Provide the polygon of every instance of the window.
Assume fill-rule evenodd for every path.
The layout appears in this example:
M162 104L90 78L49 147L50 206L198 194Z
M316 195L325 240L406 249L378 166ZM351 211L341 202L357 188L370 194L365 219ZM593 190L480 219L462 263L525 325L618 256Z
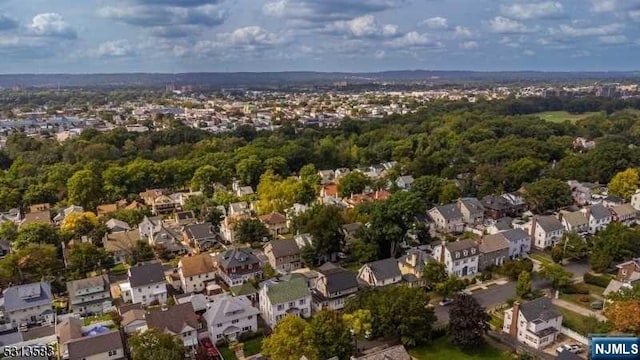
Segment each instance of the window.
M142 291L142 289L140 288L138 288L138 292L141 293Z
M455 255L456 258L460 258L460 253L458 252L456 252Z
M117 350L112 350L108 352L108 355L109 357L114 356L117 354Z
M223 324L222 323L218 323L217 326L218 327L222 327Z
M461 261L457 261L457 259L454 263L454 266L458 266L460 262Z
M291 308L295 306L295 302L289 302L288 306L290 307L288 308Z
M476 251L475 248L472 248L471 250L471 254L475 254Z
M253 318L252 314L251 316L248 316L247 319L249 320L253 319Z
M305 299L300 299L299 302L300 305L304 305L305 303Z
M236 324L240 321L237 319L235 319L231 321L232 324Z
M277 306L277 308L280 312L281 311L284 309L284 305L281 304Z
M466 250L464 250L463 253L464 256L467 256L468 255L468 251Z
M219 339L221 339L223 335L221 334L217 334L216 338Z

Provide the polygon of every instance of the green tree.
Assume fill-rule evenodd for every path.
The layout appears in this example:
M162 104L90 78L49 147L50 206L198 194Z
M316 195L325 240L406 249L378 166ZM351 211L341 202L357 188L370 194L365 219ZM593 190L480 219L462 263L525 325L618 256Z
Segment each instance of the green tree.
M570 187L567 183L554 179L546 178L525 186L524 198L531 209L539 213L543 213L547 211L555 210L562 207L573 204L573 200Z
M568 232L563 235L562 241L555 246L553 250L554 250L555 252L556 248L560 255L560 259L578 259L582 258L586 256L589 249L588 245L577 233L573 232Z
M640 230L633 228L628 228L620 223L612 223L605 229L597 233L594 238L592 244L591 251L589 255L589 262L593 270L599 272L605 271L615 262L634 256L640 252Z
M257 207L259 214L267 214L273 212L283 213L287 209L297 202L302 183L293 178L281 179L269 168L260 178L260 182L257 188L258 202Z
M449 311L449 319L448 332L452 335L450 339L452 344L465 350L480 347L484 342L484 336L489 328L489 322L491 318L482 306L472 296L464 294L458 294L454 300L455 300Z
M313 240L313 249L316 257L328 256L336 252L340 251L342 242L344 238L341 227L344 222L340 209L332 206L324 205L314 205L311 209L301 214L293 219L293 227L296 232L305 233L309 233Z
M87 273L89 272L111 267L113 261L107 254L104 249L98 248L94 245L89 243L81 243L73 246L69 251L69 255L67 261L67 269L71 275L72 278L78 279L85 278Z
M439 203L440 195L445 182L443 179L433 176L423 176L415 179L409 191L418 194L422 198L430 205L433 205Z
M371 181L366 175L359 171L353 171L348 174L340 178L338 185L338 195L342 197L349 197L354 194L359 194L363 192L367 186L371 185Z
M451 182L447 182L442 185L440 190L439 199L439 203L444 204L449 203L457 199L461 196L461 191L459 187L455 183Z
M236 166L236 172L239 179L244 183L255 188L258 184L263 170L262 162L255 156L251 156L251 157L243 159L238 162Z
M335 357L342 360L348 360L353 351L352 346L352 341L349 327L342 317L336 312L326 310L322 310L314 315L309 325L309 333L311 334L313 346L317 349L319 359L329 359Z
M58 251L55 246L49 244L29 243L22 248L15 250L0 260L0 276L4 281L16 283L26 283L38 281L42 279L53 279L62 266L58 255Z
M436 291L440 294L445 297L451 297L457 293L463 290L466 286L466 282L462 279L460 279L457 275L453 274L447 280L436 285Z
M635 192L637 188L640 181L640 176L636 168L629 168L614 175L608 185L608 190L610 195L618 196L622 198L627 201L629 201L631 197Z
M532 281L530 272L522 271L518 277L518 279L516 285L516 295L520 298L521 298L530 293L531 293L532 289Z
M55 246L59 246L61 242L61 238L57 230L52 225L43 223L32 223L24 226L19 229L16 237L14 243L12 243L12 248L17 249L24 248L27 244L41 243L50 244Z
M241 219L235 224L234 228L235 234L235 238L238 242L245 243L250 243L258 241L263 241L263 238L269 237L270 235L269 231L261 221L256 219Z
M18 227L14 222L6 221L1 223L0 224L0 239L1 239L5 240L10 242L8 243L14 243L17 237L18 231Z
M443 283L447 281L449 277L446 268L442 263L435 261L431 261L426 264L424 269L424 273L423 275L424 279L428 285L432 286L436 286L438 284Z
M310 360L320 360L318 350L315 346L309 323L298 317L292 316L288 316L279 321L271 335L263 340L261 352L264 356L274 359L289 360L299 360L303 356Z
M141 223L145 216L150 216L151 214L148 209L120 209L111 215L111 216L116 219L126 222L129 226L134 227Z
M343 315L343 319L351 331L357 336L365 336L371 333L372 329L372 316L371 311L362 309L358 309L350 313L346 313Z
M130 265L134 265L138 263L154 260L155 256L153 248L147 242L143 241L138 241L134 247L131 252L131 256L129 261Z
M213 190L212 186L214 182L220 178L220 174L217 169L210 165L203 165L196 170L190 182L190 188L194 191L202 191L206 194L210 196L212 194Z
M185 349L181 338L159 330L151 328L145 331L136 333L128 340L131 347L133 360L155 360L159 359L166 360L182 360L185 356Z
M100 204L102 189L99 178L90 170L80 170L73 174L67 183L68 197L70 203L84 207L86 209L94 209Z
M552 282L553 289L560 289L569 286L572 282L573 277L572 273L568 271L561 265L555 263L547 262L543 263L539 274L542 278L546 279Z

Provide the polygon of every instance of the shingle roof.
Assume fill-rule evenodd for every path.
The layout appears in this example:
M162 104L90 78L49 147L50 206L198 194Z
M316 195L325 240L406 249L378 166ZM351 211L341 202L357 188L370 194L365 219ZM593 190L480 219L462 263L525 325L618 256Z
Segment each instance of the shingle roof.
M273 212L269 214L263 215L259 217L260 221L268 225L277 225L286 222L286 217L282 214L275 212Z
M539 319L545 321L561 316L563 315L552 303L550 299L546 297L542 297L537 299L524 303L520 305L520 310L527 321L531 321Z
M261 312L251 305L250 301L246 298L227 296L221 296L216 298L216 300L212 302L203 316L209 326L213 326L218 323L226 323L236 319L243 319L249 316L255 316Z
M215 234L214 228L212 224L208 222L205 223L189 225L185 226L184 230L188 238L195 240L207 238L216 237L216 232Z
M128 230L130 230L130 226L125 222L117 219L110 219L110 220L106 222L106 224L107 228L111 230L115 228L120 228Z
M252 295L257 293L257 289L249 282L244 282L243 284L232 287L229 289L231 293L235 296L241 296Z
M595 220L597 220L604 219L612 216L609 210L601 204L596 204L590 207L591 214Z
M4 307L6 311L14 311L37 306L44 306L52 304L52 297L50 283L42 282L14 286L7 288L4 292Z
M562 224L556 217L552 216L538 216L536 219L538 226L539 226L546 232L550 232L555 231L562 230L565 228Z
M121 323L123 326L127 326L135 321L141 320L145 320L146 314L145 310L139 309L132 309L122 314L122 318Z
M444 218L449 220L462 218L462 214L459 210L456 204L449 204L447 205L439 206L435 208Z
M520 229L512 229L504 231L499 233L508 241L511 242L515 242L525 238L528 238L529 236L526 232Z
M129 276L131 287L136 287L148 285L165 281L164 272L161 263L146 263L148 264L142 264L129 268L130 276Z
M461 197L460 202L462 204L468 209L473 212L480 212L484 211L484 208L480 201L476 198L462 198Z
M69 359L83 359L90 356L104 353L118 349L123 349L122 339L118 331L113 331L113 332L80 338L69 342L68 347Z
M359 357L354 359L361 360L411 360L412 358L406 350L402 345L397 345Z
M98 287L107 291L109 290L109 279L107 274L101 275L83 279L67 282L67 288L69 295L70 300L72 300L76 297L76 293L78 289L85 289L89 288Z
M109 252L124 251L130 250L135 246L137 242L141 241L139 229L132 230L134 231L129 231L119 232L107 235L107 241L104 241L103 244L104 249Z
M223 268L227 269L228 268L250 264L259 264L259 259L252 253L250 248L232 248L219 254L216 257L217 260Z
M358 287L357 276L353 273L341 267L335 265L332 267L328 266L324 266L319 269L319 271L326 279L326 286L328 292L333 293L340 291L356 288Z
M187 256L183 257L180 261L179 267L182 269L183 276L188 277L203 274L214 272L214 267L213 260L211 255L207 253L202 253L202 254Z
M627 203L625 204L619 205L612 208L612 211L619 217L633 216L637 215L638 212L631 204Z
M307 286L305 279L301 277L293 277L289 281L275 282L267 282L262 285L267 287L266 293L272 305L285 303L309 296L310 296L310 292Z
M460 254L460 258L463 258L478 255L478 247L477 243L473 240L469 239L464 239L452 242L447 242L445 246L449 252L453 255L454 253L459 252ZM469 250L466 257L464 255L464 250ZM471 249L475 249L475 253L472 252Z
M381 260L365 264L365 266L369 267L378 281L389 279L396 277L400 277L401 275L397 260L394 258L389 258Z
M295 240L293 239L289 239L285 240L273 240L268 243L271 247L271 251L276 258L288 256L292 256L300 254L300 250Z
M573 227L586 226L588 225L588 221L586 217L583 212L579 211L574 211L576 212L567 212L562 214L563 219L571 226Z
M63 321L58 325L57 332L60 344L64 344L69 341L82 337L82 331L83 321L78 318L73 317L69 317Z
M498 233L499 234L487 235L483 236L480 242L479 247L480 252L486 254L510 248L509 247L509 242L502 234Z
M170 307L166 310L151 311L146 314L146 319L148 327L158 329L162 331L167 330L175 334L180 334L187 325L196 330L199 326L198 319L192 305L189 301L188 303L180 304Z

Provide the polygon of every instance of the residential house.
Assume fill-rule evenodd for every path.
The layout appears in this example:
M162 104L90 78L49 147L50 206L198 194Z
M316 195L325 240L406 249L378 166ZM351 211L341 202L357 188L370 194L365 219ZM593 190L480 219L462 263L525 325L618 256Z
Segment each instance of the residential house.
M585 234L589 232L589 224L584 212L580 211L568 212L570 211L559 211L559 219L567 232L574 232L580 234Z
M321 184L323 185L332 183L336 180L335 177L335 172L332 170L319 170L318 173L321 179Z
M629 203L624 204L612 207L610 210L613 216L612 220L623 224L626 226L631 226L637 224L637 219L638 211Z
M247 281L252 278L260 279L262 276L262 272L260 260L253 254L250 248L237 248L233 247L215 256L215 261L217 265L217 274L229 287L239 285Z
M462 215L463 221L468 224L473 225L482 224L484 219L484 208L480 201L476 198L460 198L457 203L459 210Z
M362 223L358 222L354 223L352 223L343 225L341 226L341 230L344 236L344 240L346 245L348 246L352 244L356 239L356 237L358 233L362 227Z
M572 192L572 196L575 204L582 206L592 204L594 201L592 195L600 191L601 186L599 184L589 183L587 182L583 183L573 180L567 182L570 187Z
M201 315L206 311L211 301L211 297L205 293L200 294L196 293L189 294L177 294L173 296L173 297L177 304L191 303L196 314ZM213 282L206 286L209 287L209 285L219 286L217 283ZM218 293L214 295L219 295Z
M275 212L260 216L259 219L265 226L269 231L273 238L278 238L279 235L285 234L289 232L287 225L286 217L280 213Z
M624 200L621 197L609 195L602 199L601 204L607 208L612 208L616 206L620 206L620 205L624 204Z
M55 333L58 339L59 353L63 359L69 359L68 347L68 343L72 340L77 339L82 337L82 331L83 321L79 318L73 317L71 316L58 323L55 329Z
M299 276L293 276L287 280L267 280L261 284L259 292L259 307L262 317L270 328L275 327L276 323L288 315L297 316L307 318L311 316L311 308L312 300L311 293L304 278Z
M131 309L121 314L121 325L123 330L125 334L130 335L147 330L148 328L146 317L146 311L141 308L134 308L136 309Z
M145 204L151 207L151 211L153 215L169 214L181 209L180 203L174 198L170 195L166 189L153 189L139 194L141 198L142 198Z
M462 233L464 230L463 216L456 204L449 204L447 205L434 207L428 211L428 214L435 225L436 230L443 233Z
M195 349L198 344L198 338L197 333L201 325L191 303L177 304L166 309L147 312L146 317L147 326L149 329L153 328L172 335L180 337L185 347L191 349Z
M309 210L309 206L303 204L295 203L290 208L285 211L286 217L286 224L287 228L291 228L292 224L292 220L296 217L304 213Z
M338 180L351 172L352 171L348 168L339 168L334 171L335 179L335 181L340 181Z
M409 175L404 175L406 176L401 176L397 178L396 182L396 186L400 189L405 190L409 190L414 182L414 178L413 177Z
M510 242L499 233L492 235L484 235L478 242L479 246L478 247L480 253L479 262L479 271L483 271L491 266L501 266L509 258Z
M409 284L409 286L424 286L423 275L426 264L430 261L434 261L434 259L424 251L416 248L410 248L406 254L397 260L399 269L405 282Z
M399 268L397 260L394 258L389 258L364 264L358 271L358 279L360 280L369 286L374 287L380 287L400 283L402 280L402 274Z
M231 203L229 206L229 210L227 214L222 221L220 225L220 231L222 236L224 240L230 243L235 242L235 224L242 219L246 219L251 217L251 208L247 202L239 202L235 203Z
M343 309L345 304L346 300L354 296L358 290L358 282L355 274L343 268L332 263L326 263L318 268L318 276L311 291L312 295L312 303L314 311L319 311L325 309L334 311Z
M83 315L101 314L112 310L112 301L110 289L110 284L108 275L101 275L93 277L67 282L68 298L69 308L73 313L77 313Z
M209 336L215 342L223 340L236 341L239 335L249 332L255 332L258 328L258 315L260 311L252 305L251 301L246 297L234 297L226 295L219 295L213 302L209 304L207 309L202 318L206 321Z
M11 286L4 290L3 295L3 300L2 311L5 319L9 320L14 327L23 327L34 324L53 324L55 317L55 313L53 310L53 298L50 284L45 282L37 282L28 284Z
M19 227L21 228L27 225L32 224L52 224L51 215L50 209L38 212L31 212L26 214L20 223Z
M612 279L603 293L605 296L622 290L623 289L630 289L640 282L640 258L636 258L616 265L618 271L615 279Z
M495 234L500 236L504 238L509 244L509 258L512 259L523 257L531 251L531 237L524 231L520 229L509 229L507 230L501 231Z
M508 199L512 197L510 196L500 195L502 196L492 195L487 195L480 201L484 209L485 216L496 220L501 218L519 216L523 212L525 207L524 204L519 204L519 202L512 202Z
M496 219L498 220L489 221L486 228L486 232L489 234L494 234L503 231L509 230L513 228L513 219L509 217L503 217L505 218Z
M232 190L237 197L239 197L250 196L254 194L254 189L250 186L241 186L240 182L238 180L234 180L232 184Z
M188 225L184 227L182 232L183 238L183 242L187 244L191 247L198 253L207 251L214 247L218 242L219 236L214 226L208 222L205 223Z
M523 225L522 229L528 232L532 239L533 246L542 250L554 246L561 241L565 230L561 222L555 216L534 216L532 220Z
M69 341L66 345L68 352L69 360L100 360L104 359L113 360L127 359L124 349L124 345L119 331L112 331L105 333L82 337Z
M155 233L159 232L163 225L162 222L162 218L158 216L153 216L151 217L145 216L141 222L138 226L139 231L141 237L148 241Z
M131 230L130 226L125 222L117 219L110 219L105 224L110 233L122 232Z
M395 345L387 348L376 350L377 348L363 355L357 356L350 358L353 360L411 360L413 359L404 347L403 345Z
M301 251L308 246L313 246L314 240L312 235L308 233L302 233L304 234L299 234L294 237L294 239L298 247ZM323 255L316 258L316 263L335 262L337 259L337 253L331 253L333 254Z
M152 247L157 248L161 248L168 252L172 256L177 256L182 255L187 253L188 249L183 245L181 241L183 238L182 233L175 229L162 225L159 231L154 234L149 239L149 243Z
M119 208L117 204L113 203L114 204L106 204L98 205L96 211L97 209L97 216L100 217L104 217L111 214L116 213Z
M586 207L581 210L589 220L589 233L594 234L605 229L612 221L613 217L610 211L604 205L600 204L596 204L591 206Z
M479 272L479 259L480 255L478 245L476 242L470 239L464 239L452 242L443 242L435 247L433 250L433 258L444 264L449 274L454 274L460 277L464 277L473 275Z
M198 221L197 220L193 212L194 211L179 211L174 214L174 221L176 225L180 227L188 225L194 224Z
M118 232L105 235L105 239L103 242L103 246L105 251L112 256L115 264L127 263L131 258L133 250L138 246L137 243L143 241L140 235L139 229L134 229L136 230Z
M212 256L206 253L195 255L191 255L183 257L178 264L178 272L180 277L181 287L185 293L198 292L204 291L207 283L214 280L216 272Z
M166 189L147 189L146 191L139 194L140 197L145 204L150 205L151 205L156 198L161 196L164 195L168 195L169 193L170 192Z
M125 302L140 303L144 305L150 305L154 303L165 304L167 300L167 290L164 271L161 264L152 262L152 263L141 264L131 267L128 271L128 281L120 284L121 293Z
M271 267L277 271L288 272L301 268L302 264L300 256L300 249L294 239L288 239L286 240L272 240L264 246L264 252L267 257Z
M17 225L18 225L22 222L23 218L20 209L16 208L12 208L5 212L0 212L0 222L11 222Z
M631 200L631 204L636 210L640 210L640 189L637 189L635 193L632 195Z
M563 317L562 313L554 306L549 298L542 297L531 301L523 303L515 302L512 308L505 311L503 326L503 331L518 341L536 349L542 349L554 343L561 329Z
M57 214L53 217L54 222L58 224L64 221L65 218L69 215L73 213L82 213L84 212L84 208L80 206L72 205L65 208L59 210Z

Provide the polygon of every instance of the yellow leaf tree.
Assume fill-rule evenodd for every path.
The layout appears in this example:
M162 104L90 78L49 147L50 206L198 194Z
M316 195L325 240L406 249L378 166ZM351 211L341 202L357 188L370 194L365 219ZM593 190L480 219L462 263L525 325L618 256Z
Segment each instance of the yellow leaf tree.
M308 322L296 316L289 315L279 322L270 336L263 340L262 345L262 354L272 359L285 360L299 360L303 356L310 360L319 360L318 352L313 343L313 338Z
M640 336L640 300L630 299L632 300L617 301L606 307L605 314L611 323L615 331L623 333L632 333Z
M76 231L77 228L83 224L89 223L91 225L95 227L100 223L96 215L92 212L73 212L66 216L65 217L62 223L61 228L63 231L72 232Z
M278 212L282 213L293 205L296 201L301 188L301 183L294 178L290 178L282 179L271 170L267 170L260 178L259 184L257 188L258 201L257 205L257 209L260 214L267 214L273 212Z
M633 194L634 194L640 180L640 176L637 169L633 168L630 168L623 171L619 172L613 177L608 185L609 194L611 195L618 196L626 200L629 200Z

